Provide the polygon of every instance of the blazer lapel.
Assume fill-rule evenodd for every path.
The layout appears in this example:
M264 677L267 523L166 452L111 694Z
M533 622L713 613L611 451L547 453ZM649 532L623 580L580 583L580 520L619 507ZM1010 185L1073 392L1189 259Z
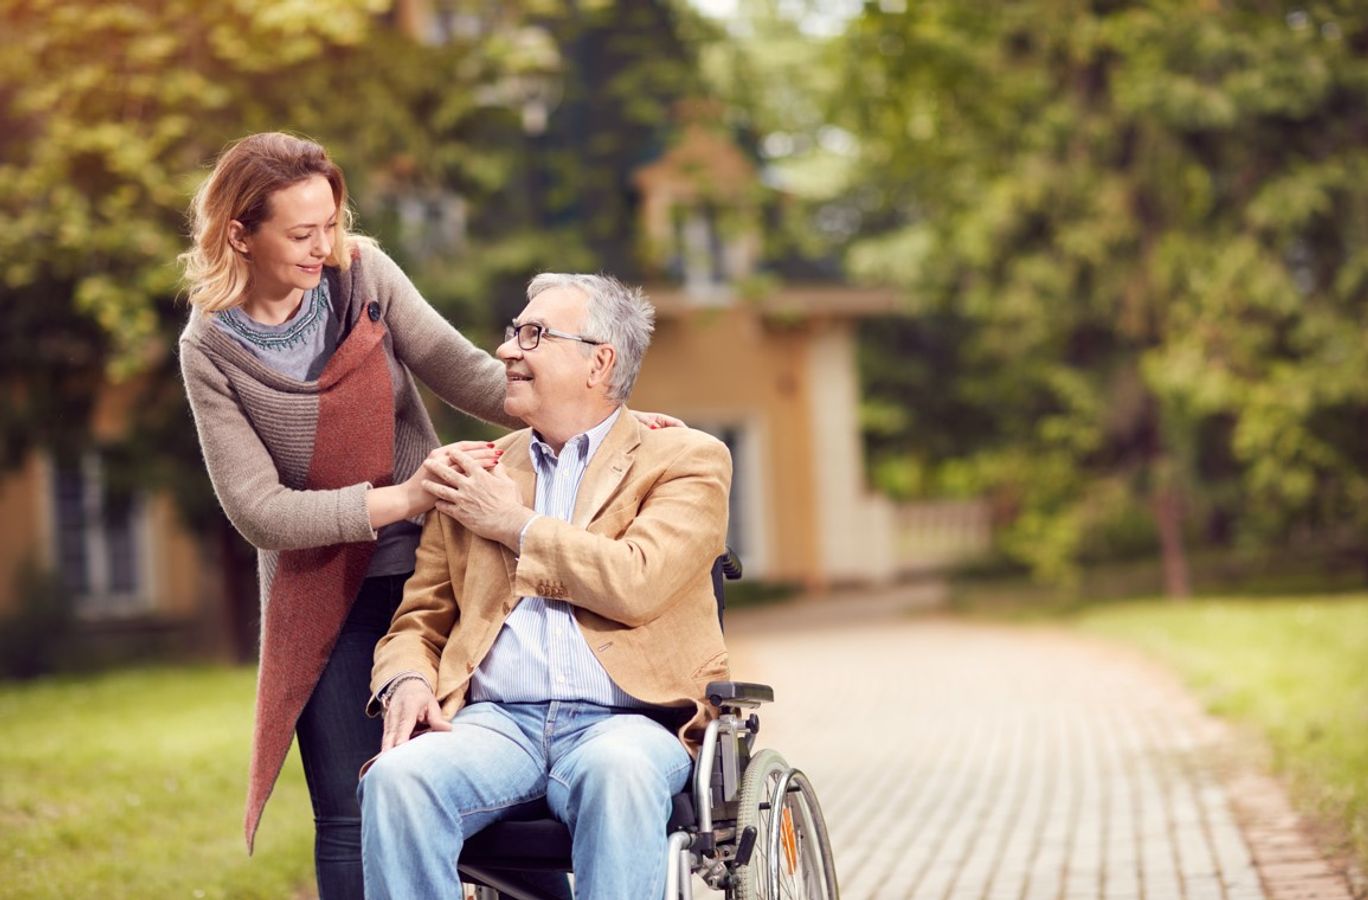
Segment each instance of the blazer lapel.
M536 474L530 458L530 430L524 430L510 444L505 450L501 463L519 489L523 502L530 508L535 508L536 490ZM503 552L503 557L510 584L515 580L517 563L516 553L501 545Z
M577 527L586 528L613 494L630 469L636 450L640 443L641 426L629 409L624 406L617 420L594 456L581 481L572 521Z

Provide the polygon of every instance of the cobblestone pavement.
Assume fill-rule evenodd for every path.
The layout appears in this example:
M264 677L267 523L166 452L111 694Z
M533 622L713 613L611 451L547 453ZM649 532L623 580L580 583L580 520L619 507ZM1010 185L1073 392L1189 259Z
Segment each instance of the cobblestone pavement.
M844 898L1141 898L1203 900L1350 898L1349 883L1310 847L1276 783L1254 772L1235 782L1220 761L1229 736L1166 673L1126 650L1058 630L985 625L909 613L909 607L935 605L935 588L906 588L878 595L743 611L728 616L733 678L773 683L777 702L763 711L760 744L774 747L812 777L829 824Z

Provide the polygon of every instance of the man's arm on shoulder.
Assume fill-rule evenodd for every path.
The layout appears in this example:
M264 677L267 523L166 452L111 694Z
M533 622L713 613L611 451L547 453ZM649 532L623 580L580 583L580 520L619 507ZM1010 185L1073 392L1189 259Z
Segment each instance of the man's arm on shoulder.
M377 694L401 673L416 673L431 687L436 688L438 668L442 652L459 616L450 576L451 568L448 556L448 546L442 526L442 517L430 514L425 523L418 548L414 574L406 581L403 599L388 632L376 645L371 680L372 697L367 710L372 716L380 713Z
M523 537L514 590L521 595L545 595L548 586L562 586L570 602L633 628L653 620L665 610L702 565L708 565L725 547L732 462L726 446L713 438L694 433L682 440L679 452L641 501L640 508L618 537L597 534L545 515L529 523ZM611 504L599 519L614 515Z

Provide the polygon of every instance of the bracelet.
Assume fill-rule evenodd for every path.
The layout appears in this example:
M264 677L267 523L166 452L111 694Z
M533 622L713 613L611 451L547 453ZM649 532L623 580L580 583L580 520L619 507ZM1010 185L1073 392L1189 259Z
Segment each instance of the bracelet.
M405 672L397 675L383 688L377 698L382 708L388 710L390 702L397 689L403 682L416 679L425 680L418 672Z

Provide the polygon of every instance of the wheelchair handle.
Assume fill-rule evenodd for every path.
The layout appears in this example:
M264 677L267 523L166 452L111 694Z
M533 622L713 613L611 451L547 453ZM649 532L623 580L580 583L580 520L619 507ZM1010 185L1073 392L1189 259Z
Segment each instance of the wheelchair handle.
M733 549L728 546L721 558L721 565L723 574L727 580L738 580L742 577L743 571L742 563L739 557Z

